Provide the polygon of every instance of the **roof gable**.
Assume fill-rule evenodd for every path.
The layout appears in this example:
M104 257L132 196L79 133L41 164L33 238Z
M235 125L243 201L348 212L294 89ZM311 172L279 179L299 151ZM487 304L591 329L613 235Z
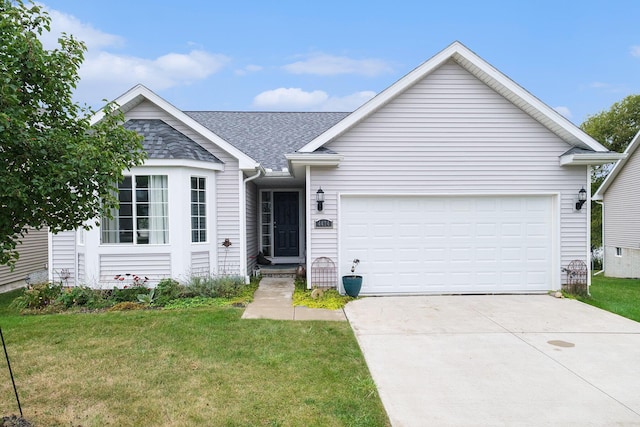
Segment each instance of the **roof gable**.
M154 93L143 85L137 85L118 98L114 102L122 112L127 112L145 100L150 102L158 107L177 120L181 121L184 125L189 127L195 132L201 135L223 150L238 160L240 169L255 169L259 166L258 162L220 137L204 126ZM103 108L91 118L91 124L95 123L101 120L105 115Z
M477 78L571 145L577 147L598 152L604 152L608 150L561 115L525 90L459 42L455 42L409 73L338 123L300 149L299 152L312 152L350 129L369 116L448 61L453 60Z
M611 185L616 179L622 171L627 163L629 161L640 146L640 131L639 131L624 151L625 157L617 161L613 168L609 174L593 196L594 200L602 200L604 194Z

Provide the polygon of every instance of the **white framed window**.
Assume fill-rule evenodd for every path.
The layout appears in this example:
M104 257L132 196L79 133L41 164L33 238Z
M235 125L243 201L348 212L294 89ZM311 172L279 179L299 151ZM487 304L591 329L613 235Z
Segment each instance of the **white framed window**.
M108 244L167 244L169 239L168 220L168 177L164 175L133 175L125 177L118 185L119 209L113 212L113 219L103 218L101 230L101 243Z
M206 221L207 217L206 212L206 178L202 177L191 177L191 238L193 243L203 242L207 242L207 230Z
M622 257L622 248L620 247L616 247L616 254L614 254L618 257Z

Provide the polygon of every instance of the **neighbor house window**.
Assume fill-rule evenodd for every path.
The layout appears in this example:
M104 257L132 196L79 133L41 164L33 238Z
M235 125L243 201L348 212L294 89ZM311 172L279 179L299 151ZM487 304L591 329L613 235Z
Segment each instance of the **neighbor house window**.
M191 177L191 224L192 242L207 242L206 212L206 179L202 177Z
M134 176L125 176L118 186L119 209L113 212L113 219L103 218L101 238L102 243L155 244L163 244L168 243L168 179L166 175L138 175Z
M621 257L622 255L622 248L620 247L616 247L616 255L617 257Z

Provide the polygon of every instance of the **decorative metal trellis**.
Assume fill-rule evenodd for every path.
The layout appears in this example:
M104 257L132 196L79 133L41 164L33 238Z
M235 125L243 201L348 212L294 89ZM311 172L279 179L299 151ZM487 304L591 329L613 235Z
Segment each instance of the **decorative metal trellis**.
M564 270L567 274L566 291L573 294L587 295L587 272L588 274L587 266L584 261L578 260L574 260L569 263L568 267Z
M320 288L337 288L337 270L334 262L330 258L324 257L319 257L312 262L311 271L311 287Z

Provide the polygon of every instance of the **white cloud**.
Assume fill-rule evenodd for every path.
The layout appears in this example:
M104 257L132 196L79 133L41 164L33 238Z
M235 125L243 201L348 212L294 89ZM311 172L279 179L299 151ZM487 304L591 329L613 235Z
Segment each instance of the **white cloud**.
M375 96L375 92L367 91L358 92L344 97L330 97L326 92L319 90L307 92L299 88L280 88L267 91L261 93L254 98L253 106L259 108L280 111L286 110L293 111L352 111L370 99Z
M57 40L61 33L71 34L77 39L85 42L87 49L84 61L79 70L80 80L74 97L77 101L99 107L102 99L112 99L136 84L141 83L153 90L160 90L182 85L186 85L205 79L225 66L230 61L225 55L211 53L197 48L187 53L170 52L155 58L146 58L118 53L116 51L125 46L125 40L120 36L106 33L94 28L90 24L84 23L71 15L44 6L51 18L51 32L42 34L43 45L48 49L58 47Z
M369 59L357 60L342 56L336 56L320 53L311 55L305 60L296 62L282 66L285 70L293 74L309 74L329 76L329 75L350 74L361 75L370 77L386 73L393 72L392 67L383 61L375 59Z
M563 116L568 119L570 119L572 118L572 114L569 108L565 106L556 106L558 107L554 107L554 110L561 114Z
M205 78L214 73L224 66L228 60L224 55L217 55L202 51L192 51L187 54L170 53L154 59L147 59L138 57L118 55L103 51L95 55L89 55L79 70L83 83L117 83L121 85L132 86L139 82L158 90L164 89L179 85L185 85Z
M312 109L319 106L329 98L326 92L318 90L311 92L306 92L299 88L279 88L272 90L266 91L259 94L254 98L253 105L259 108L265 108L281 110L284 109Z
M75 38L84 42L89 50L100 49L106 47L120 47L124 45L124 39L119 36L103 32L94 28L89 24L83 23L74 16L49 8L45 5L39 4L48 12L51 18L51 32L43 32L41 40L45 48L50 49L58 47L57 40L63 32L74 36Z
M632 56L636 57L640 57L640 45L635 45L630 48L630 52Z

